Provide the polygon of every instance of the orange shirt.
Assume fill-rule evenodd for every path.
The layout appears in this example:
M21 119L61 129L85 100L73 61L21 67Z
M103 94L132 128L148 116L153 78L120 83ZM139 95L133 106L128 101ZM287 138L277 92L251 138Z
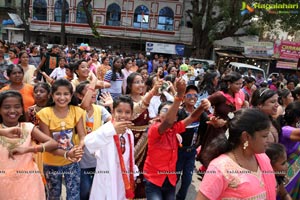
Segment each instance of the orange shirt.
M19 93L22 95L24 107L25 112L27 112L27 111L29 107L34 105L35 103L35 101L33 95L33 86L29 84L24 83L24 84L23 88L19 90ZM0 92L8 90L11 90L10 85L8 85L4 87L0 90Z
M176 171L176 166L178 150L178 146L179 144L176 135L178 133L183 133L185 130L185 125L182 120L174 124L172 128L167 129L161 136L159 133L158 128L161 123L156 123L150 126L148 133L148 150L146 159L144 167L144 177L150 182L160 187L162 186L164 181L167 177L172 185L175 186L177 178Z

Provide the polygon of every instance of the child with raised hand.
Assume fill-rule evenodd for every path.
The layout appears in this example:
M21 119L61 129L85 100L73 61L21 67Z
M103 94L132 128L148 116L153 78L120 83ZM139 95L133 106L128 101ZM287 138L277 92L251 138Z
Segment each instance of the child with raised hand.
M58 149L54 151L55 155L48 153L43 154L44 168L44 172L49 190L49 199L59 199L61 195L62 179L62 175L64 175L67 193L67 199L80 199L80 169L79 164L75 161L79 161L83 153L82 149L83 147L83 141L85 134L83 119L83 111L80 107L76 106L77 104L76 98L73 95L73 88L71 83L65 79L58 79L53 83L52 88L51 95L53 102L50 107L46 107L36 114L39 120L39 129L47 135L53 138L58 142ZM77 135L79 137L78 147L73 140Z
M148 150L144 168L144 176L146 179L146 195L147 199L175 199L175 189L177 177L176 174L176 164L179 144L176 135L184 132L187 125L198 119L202 112L210 107L210 104L208 100L204 99L199 107L191 113L188 117L176 123L178 109L185 95L186 85L185 81L180 77L176 82L177 94L174 99L174 103L168 101L161 104L158 109L160 122L157 122L151 125L148 131Z
M0 171L6 173L0 173L0 199L45 199L45 195L44 186L38 168L34 162L32 153L43 152L50 152L57 148L57 143L51 138L43 133L31 123L25 121L25 116L22 97L20 92L10 90L0 93ZM32 137L40 143L39 145L34 145L31 141ZM31 187L25 187L26 185Z
M96 100L97 93L95 90L97 79L95 75L91 71L91 82L87 81L81 82L76 88L76 92L77 96L81 101L80 107L84 110L83 120L85 126L86 134L89 134L99 128L102 124L107 122L111 120L111 116L109 112L102 106L95 104ZM82 158L80 162L81 171L80 190L80 199L82 200L89 199L90 191L92 184L97 162L94 154L91 154L85 146L84 149L84 153Z
M266 151L267 156L270 158L271 164L273 169L275 173L275 177L277 182L277 199L286 200L292 200L291 196L290 195L286 190L284 185L285 183L285 176L288 170L288 166L286 150L284 146L285 145L283 145L279 143L270 143L267 148Z
M96 173L94 179L90 196L90 200L106 199L115 200L131 199L134 198L134 180L135 172L137 172L137 168L134 161L134 139L132 131L128 128L133 125L131 121L133 110L133 102L130 96L121 96L116 98L113 104L113 118L111 122L108 122L95 131L87 135L84 140L85 144L89 152L95 154L97 161Z

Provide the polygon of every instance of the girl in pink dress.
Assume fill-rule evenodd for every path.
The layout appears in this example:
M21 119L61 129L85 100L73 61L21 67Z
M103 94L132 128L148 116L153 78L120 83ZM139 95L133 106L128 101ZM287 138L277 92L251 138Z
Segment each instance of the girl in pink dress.
M0 172L0 199L24 199L41 200L45 199L45 191L41 175L33 159L33 153L51 151L57 148L57 143L48 136L43 133L31 123L24 122L25 120L25 113L24 113L22 97L18 91L6 91L1 93L0 92ZM12 138L7 135L1 134L1 132L10 127L20 127L15 129L20 131L19 137ZM38 145L32 146L31 138L32 137L41 143Z

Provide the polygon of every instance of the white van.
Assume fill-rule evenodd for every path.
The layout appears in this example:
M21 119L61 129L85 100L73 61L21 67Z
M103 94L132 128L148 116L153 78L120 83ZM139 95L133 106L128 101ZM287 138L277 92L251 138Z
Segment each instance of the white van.
M266 77L264 70L253 65L246 64L242 63L234 62L230 62L227 68L231 68L234 71L238 72L244 76L248 76L248 70L251 70L254 77L255 78L259 72L263 74L264 81L265 80L267 80Z

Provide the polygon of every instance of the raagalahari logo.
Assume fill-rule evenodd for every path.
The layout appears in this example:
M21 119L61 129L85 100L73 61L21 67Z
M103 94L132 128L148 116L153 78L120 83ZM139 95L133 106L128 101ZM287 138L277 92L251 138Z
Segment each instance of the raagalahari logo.
M246 2L242 2L241 13L242 16L246 14L251 13L255 11L255 9L258 10L262 9L267 11L270 14L297 14L299 13L298 8L299 8L299 4L297 3L292 3L294 4L288 3L273 3L275 4L267 3L253 3L250 5L249 6Z

